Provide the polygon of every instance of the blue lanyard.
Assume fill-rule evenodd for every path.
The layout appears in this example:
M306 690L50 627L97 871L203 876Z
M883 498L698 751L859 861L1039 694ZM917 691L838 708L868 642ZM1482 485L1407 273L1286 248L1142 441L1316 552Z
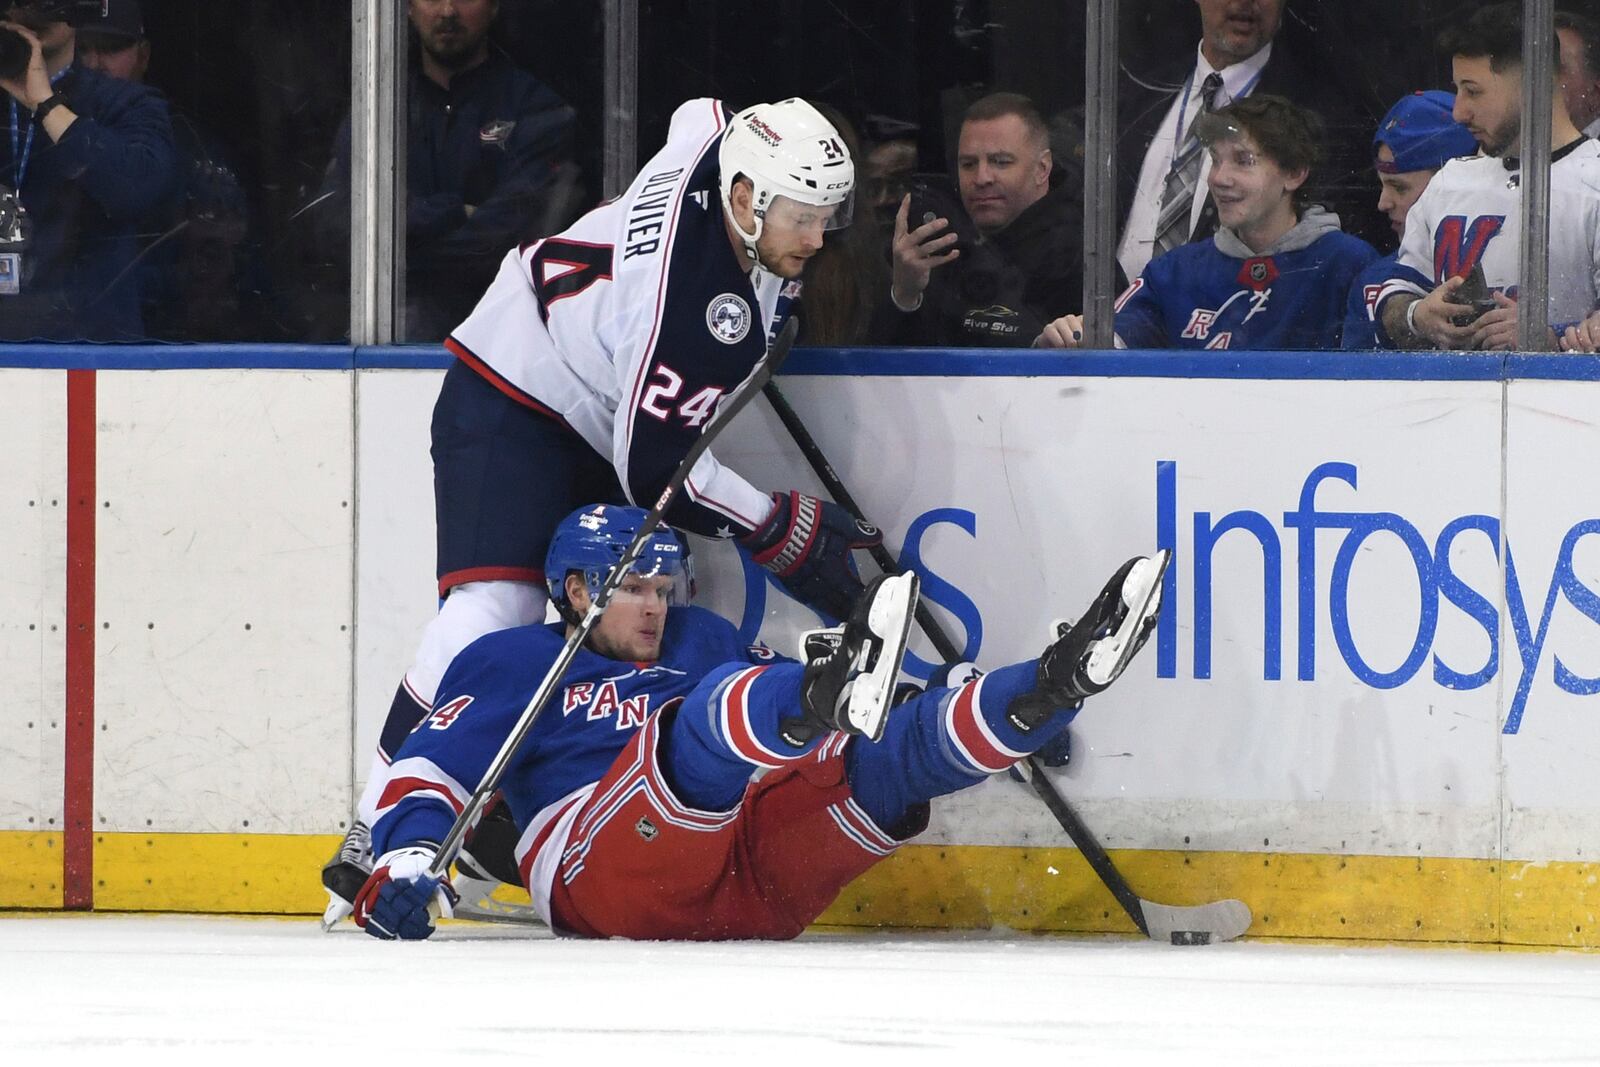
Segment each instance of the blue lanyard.
M1175 169L1176 162L1182 151L1183 145L1186 140L1185 135L1187 106L1194 82L1195 71L1191 70L1185 84L1174 137L1173 163L1171 169ZM1264 71L1259 71L1242 87L1239 93L1229 95L1230 102L1248 96L1260 79ZM1219 86L1219 91L1223 90L1226 86Z
M15 192L20 203L21 194L34 141L37 125L31 118L28 123L26 141L21 141L19 118L20 114L18 102L13 98L10 103L10 142L15 180ZM52 87L56 85L70 69L69 65L50 79Z

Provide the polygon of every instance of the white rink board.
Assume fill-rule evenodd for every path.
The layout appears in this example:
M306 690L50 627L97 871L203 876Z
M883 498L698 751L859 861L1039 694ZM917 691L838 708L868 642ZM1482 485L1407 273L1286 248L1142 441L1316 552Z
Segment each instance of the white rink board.
M976 659L987 667L1035 654L1050 618L1080 612L1118 562L1154 547L1163 517L1176 547L1174 626L1074 725L1076 757L1063 785L1110 846L1488 858L1501 854L1503 791L1517 802L1506 853L1548 860L1581 859L1600 832L1600 805L1578 783L1592 780L1596 697L1565 694L1553 682L1552 649L1578 674L1600 675L1600 625L1558 594L1544 652L1521 704L1525 732L1502 733L1524 669L1505 609L1492 523L1501 510L1502 384L1494 382L792 377L781 383L842 477L898 549L914 525L929 597L960 643L964 619L982 624ZM369 371L362 387L362 426L382 426L379 455L363 449L361 575L363 683L360 733L371 737L434 603L426 416L438 375ZM1565 405L1533 433L1513 410L1509 525L1528 611L1541 609L1564 532L1600 512L1600 495L1559 457L1593 456L1598 386L1565 381L1514 385ZM788 652L813 615L748 577L730 545L696 542L702 601ZM938 806L931 841L976 844L1061 843L1059 827L1013 783L997 781ZM731 430L718 455L763 487L818 486L764 401L756 403ZM1302 679L1300 524L1318 522L1307 572L1315 606L1307 679ZM1263 550L1252 529L1276 547L1275 679L1267 678ZM1196 516L1208 531L1233 521L1211 548L1210 612L1197 605ZM1576 550L1582 584L1599 591L1600 538L1587 539ZM1197 676L1196 620L1209 618L1209 677ZM1309 519L1297 518L1309 477L1321 467ZM1444 530L1454 531L1444 571L1433 562ZM1419 569L1425 571L1432 624L1424 620ZM1341 588L1339 619L1330 610L1337 571ZM1491 631L1500 628L1500 653L1491 660ZM1560 495L1535 479L1558 478ZM1166 490L1157 464L1171 463ZM933 656L920 636L912 650Z
M393 371L357 373L358 495L355 705L357 709L353 771L358 792L364 786L385 714L415 650L424 626L438 608L435 570L434 507L429 430L432 408L444 375L438 371Z
M1534 690L1516 736L1506 738L1506 788L1508 812L1505 856L1534 861L1561 857L1593 861L1600 853L1600 830L1595 783L1600 774L1600 695L1600 639L1600 402L1600 384L1526 380L1511 384L1508 441L1509 521L1507 529L1527 614L1527 635L1519 643L1530 648L1538 641L1554 576L1557 587L1539 653ZM1588 591L1588 603L1579 610L1564 583L1575 583ZM1518 649L1519 640L1508 627L1501 641L1504 649ZM1557 678L1557 662L1575 677L1563 688Z
M95 792L96 828L109 831L329 833L351 802L349 777L354 504L352 375L338 372L226 371L99 372Z
M1068 789L1108 844L1147 847L1481 857L1496 854L1499 740L1495 683L1458 693L1433 682L1430 663L1399 688L1382 690L1358 681L1340 655L1327 606L1343 529L1316 534L1314 681L1298 680L1298 532L1285 526L1313 469L1332 461L1355 466L1357 487L1325 480L1314 499L1319 511L1396 512L1429 544L1457 516L1499 511L1499 383L1277 382L1216 380L796 378L784 387L852 492L897 543L917 518L941 507L971 514L976 536L946 525L924 545L923 562L973 602L984 629L977 662L988 667L1036 654L1049 618L1080 612L1118 562L1157 543L1157 463L1175 462L1176 586L1175 677L1158 678L1153 646L1112 692L1091 703L1075 727L1077 754ZM1365 540L1348 570L1349 631L1363 663L1383 673L1407 659L1419 622L1417 570L1399 538L1384 532ZM1254 511L1273 531L1280 554L1280 679L1263 677L1263 549L1244 529L1225 534L1212 551L1211 678L1195 678L1195 513L1208 513L1211 528L1238 511ZM1060 839L1047 816L1001 781L936 809L934 840L975 845ZM722 456L762 485L793 482L799 456L771 417L737 425ZM1464 664L1487 655L1487 634L1459 612L1440 610L1434 652ZM1493 598L1497 584L1493 546L1462 536L1451 553L1455 571ZM725 566L704 584L721 591L735 575Z
M65 717L65 641L64 618L66 540L66 373L3 368L0 372L0 529L0 558L5 559L6 577L0 584L0 691L6 695L0 709L0 831L53 831L62 827Z

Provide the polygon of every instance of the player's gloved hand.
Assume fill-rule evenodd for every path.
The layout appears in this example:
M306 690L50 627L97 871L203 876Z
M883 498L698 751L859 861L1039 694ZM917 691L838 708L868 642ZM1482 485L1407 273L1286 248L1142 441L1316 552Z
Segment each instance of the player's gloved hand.
M459 897L448 879L430 877L427 873L436 856L434 848L412 846L391 851L378 859L372 874L356 896L353 916L354 922L368 933L381 939L419 940L432 936L435 917L452 917L453 908Z
M880 545L883 536L878 528L856 517L840 505L794 491L772 494L776 506L763 524L741 541L751 552L753 561L772 572L792 595L837 620L845 618L864 587L849 566L850 550Z

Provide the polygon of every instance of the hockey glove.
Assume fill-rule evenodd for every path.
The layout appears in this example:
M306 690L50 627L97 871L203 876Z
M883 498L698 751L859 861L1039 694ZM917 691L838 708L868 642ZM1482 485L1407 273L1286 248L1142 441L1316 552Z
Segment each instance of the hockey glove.
M868 548L881 543L882 535L878 528L857 518L840 505L795 491L772 494L776 505L764 524L741 540L757 564L772 572L792 595L836 620L843 620L864 588L850 567L850 551L859 548Z
M427 873L436 856L435 849L413 846L388 852L378 860L374 871L357 895L353 917L356 924L370 934L381 939L419 940L432 936L436 916L451 917L458 896L448 879L431 878Z

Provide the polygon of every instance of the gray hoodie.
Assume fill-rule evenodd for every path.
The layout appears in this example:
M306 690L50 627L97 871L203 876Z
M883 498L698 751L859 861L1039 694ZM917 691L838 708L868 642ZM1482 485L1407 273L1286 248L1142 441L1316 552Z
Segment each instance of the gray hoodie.
M1299 250L1307 247L1326 234L1340 230L1340 218L1317 203L1308 207L1295 225L1268 248L1261 251L1251 250L1232 230L1225 227L1219 228L1214 237L1217 248L1230 257L1245 259Z

